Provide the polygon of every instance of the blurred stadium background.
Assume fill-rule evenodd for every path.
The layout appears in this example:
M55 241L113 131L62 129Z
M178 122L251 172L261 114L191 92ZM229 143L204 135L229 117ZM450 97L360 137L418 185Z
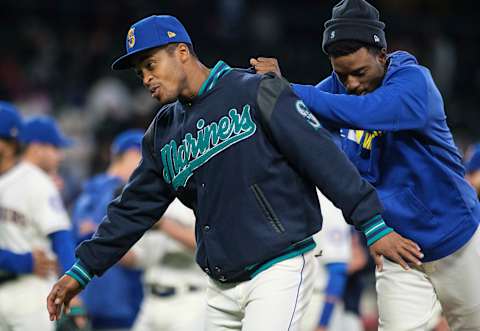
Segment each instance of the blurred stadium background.
M124 51L124 37L131 23L150 14L168 13L177 16L186 26L192 37L197 54L208 65L213 65L220 57L232 66L246 67L251 56L275 56L279 59L283 73L292 82L316 83L330 73L329 62L321 50L323 22L331 16L331 8L338 0L255 1L251 0L215 0L209 1L187 0L166 1L138 0L69 1L65 0L1 0L0 21L2 38L0 56L0 99L14 101L25 114L46 113L55 115L62 123L64 130L77 138L78 142L64 166L68 168L68 163L75 165L72 176L82 178L103 168L107 162L105 150L114 134L129 126L145 127L158 107L131 72L115 73L110 70L111 61ZM411 52L430 69L445 99L447 115L458 145L462 148L480 138L480 113L478 109L480 94L480 67L478 61L480 29L474 1L422 0L371 0L381 13L381 19L387 23L386 31L390 51L401 49Z
M108 148L113 136L124 129L132 127L146 128L159 106L142 87L139 80L130 72L115 73L110 70L111 60L124 52L124 38L130 24L143 17L153 14L173 14L184 23L192 38L196 52L205 64L212 65L220 58L233 66L246 67L251 56L273 56L278 57L284 77L293 82L316 83L330 73L329 62L321 50L323 22L331 17L331 9L339 0L298 0L292 1L254 0L214 0L210 1L188 0L134 0L73 1L61 0L2 0L0 12L1 39L0 46L0 99L14 102L26 114L52 114L59 120L65 132L76 139L76 146L69 150L61 171L65 182L64 195L67 205L76 198L83 180L94 173L104 170L109 158ZM454 134L457 145L464 151L468 145L480 139L480 92L480 67L478 63L480 32L477 3L465 0L370 0L380 10L381 20L387 23L386 32L390 51L401 49L414 53L421 63L429 67L444 97L449 124Z

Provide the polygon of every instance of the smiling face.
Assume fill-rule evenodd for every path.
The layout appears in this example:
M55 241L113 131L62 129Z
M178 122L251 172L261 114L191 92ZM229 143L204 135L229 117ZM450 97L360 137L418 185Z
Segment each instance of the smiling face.
M362 95L369 93L376 89L381 83L385 74L385 72L387 61L386 51L382 50L379 52L373 52L364 47L362 47L351 54L334 57L330 57L331 64L333 69L349 94Z
M153 98L157 99L161 104L165 104L175 101L181 94L185 87L187 77L184 65L190 55L188 48L185 44L175 44L153 49L144 53L133 60L135 71L142 81L144 85L150 92Z

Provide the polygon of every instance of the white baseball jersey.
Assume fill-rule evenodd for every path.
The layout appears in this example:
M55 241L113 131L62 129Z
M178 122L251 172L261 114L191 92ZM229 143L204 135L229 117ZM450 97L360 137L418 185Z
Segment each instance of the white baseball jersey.
M70 229L70 223L59 194L51 179L41 170L32 164L23 162L11 169L0 177L0 247L21 254L30 252L34 249L41 249L48 254L53 254L48 236L53 232ZM34 274L27 274L0 285L0 330L37 330L54 331L55 324L50 322L45 311L45 300L56 276L52 274L48 279L40 277Z
M0 177L0 247L20 254L30 252L35 248L42 249L47 252L52 252L50 242L47 236L53 232L70 229L70 222L57 189L50 178L41 169L27 162L22 162Z
M189 331L204 330L205 306L204 289L207 281L206 276L195 262L193 252L165 234L159 231L148 231L140 241L133 247L133 251L141 262L146 264L145 282L152 287L157 285L176 288L177 294L167 297L160 297L153 295L146 295L140 313L133 328L134 331ZM182 204L179 200L175 199L166 211L164 216L172 219L186 226L194 227L195 219L193 212ZM193 286L198 289L192 293L188 291L189 286Z
M151 284L158 284L175 287L187 285L193 285L202 288L206 287L206 276L195 262L194 253L190 250L180 243L161 232L157 231L149 231L139 243L133 247L136 254L143 256L145 261L149 260L149 266L146 271L145 278L146 283ZM175 199L168 208L163 216L170 218L186 226L194 227L195 223L195 216L192 210L183 205L178 199ZM147 254L141 254L142 249Z
M322 251L322 255L319 261L322 264L339 262L348 263L351 257L351 226L347 224L340 209L336 208L331 201L329 201L317 188L317 194L320 202L323 219L323 226L321 231L314 235L314 239L317 244L317 251Z

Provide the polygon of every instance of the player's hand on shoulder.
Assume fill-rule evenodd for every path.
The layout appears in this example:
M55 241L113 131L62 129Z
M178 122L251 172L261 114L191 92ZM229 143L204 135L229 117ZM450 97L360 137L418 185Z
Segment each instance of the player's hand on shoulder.
M56 260L48 256L45 251L40 249L36 249L32 251L33 267L33 274L37 275L37 276L45 278L53 275L57 275L58 265Z
M279 65L278 60L275 58L257 57L259 58L251 58L250 61L250 65L255 69L257 73L262 74L269 72L274 72L277 76L282 77L281 71Z
M67 275L63 275L55 284L49 294L47 298L47 308L51 321L59 320L61 313L67 313L69 312L72 299L82 290L80 283L73 278Z
M409 264L421 265L422 263L420 259L423 258L423 253L421 253L420 247L414 242L401 236L401 235L393 231L372 244L369 248L370 252L374 259L377 266L378 271L383 271L383 257L385 257L392 261L401 265L406 270L410 270Z

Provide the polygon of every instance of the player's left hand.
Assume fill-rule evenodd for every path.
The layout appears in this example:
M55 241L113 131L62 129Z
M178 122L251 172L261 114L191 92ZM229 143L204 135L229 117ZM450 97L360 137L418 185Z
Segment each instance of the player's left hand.
M401 265L405 270L409 270L410 268L408 263L412 263L416 265L420 265L423 263L419 260L423 257L423 253L421 253L420 247L414 242L401 236L395 232L391 232L370 246L369 250L375 261L375 263L379 272L383 271L383 256Z
M56 283L53 287L49 294L47 298L47 307L51 321L59 320L63 309L64 314L69 312L72 299L79 293L81 292L82 288L79 282L67 275L63 275Z

